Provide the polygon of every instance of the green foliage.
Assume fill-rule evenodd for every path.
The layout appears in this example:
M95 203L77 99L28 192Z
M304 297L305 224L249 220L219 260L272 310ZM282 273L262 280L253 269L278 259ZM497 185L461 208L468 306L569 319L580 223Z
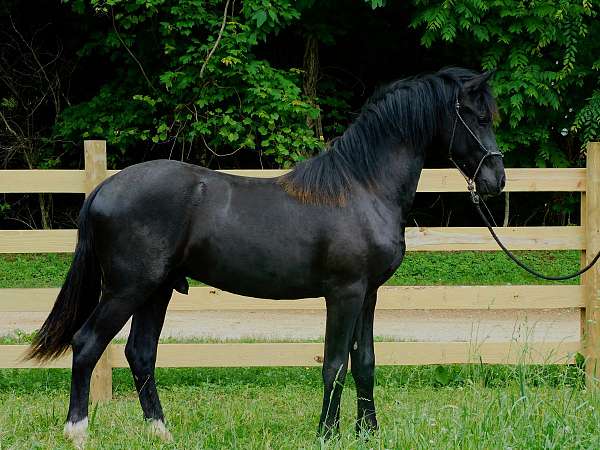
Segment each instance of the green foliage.
M284 40L289 43L291 35L315 36L323 49L357 30L385 30L380 12L368 13L368 7L397 14L399 5L381 0L364 0L358 3L369 16L357 21L348 21L355 5L342 2L336 5L344 22L341 26L330 19L329 6L312 0L252 0L230 3L224 23L225 0L195 1L191 0L69 0L73 10L83 15L94 15L105 26L84 42L80 51L82 57L107 58L114 74L91 99L67 109L55 128L55 138L78 141L83 137L102 137L122 153L112 157L129 163L141 159L132 150L153 147L168 148L170 155L208 164L214 154L252 154L284 167L315 153L322 146L306 122L320 114L327 139L341 133L349 121L349 112L358 106L357 93L345 89L336 78L320 78L314 103L302 93L303 70L290 64L277 67L267 55L282 32L287 33ZM581 148L589 140L599 138L600 92L599 76L600 30L597 0L491 0L414 0L413 5L404 7L413 27L421 33L421 44L433 53L440 51L454 56L450 64L497 70L492 84L499 100L498 142L513 166L564 166L581 164ZM373 36L373 45L387 45L378 33ZM322 67L331 61L321 60Z
M3 201L1 202L0 203L0 218L11 210L11 205L8 203L4 201Z
M448 386L451 380L451 375L450 371L447 367L442 365L437 365L434 370L434 375L435 383L440 386Z
M600 141L600 91L594 91L593 95L588 99L588 103L577 113L575 120L572 126L572 131L581 134L583 142Z
M91 0L95 13L115 22L113 26L82 48L82 54L108 54L120 75L117 80L104 86L95 97L66 111L56 129L57 135L64 137L101 137L123 151L137 143L166 144L183 156L194 150L196 159L204 160L203 155L224 154L245 150L271 155L278 164L285 167L312 154L321 146L307 125L307 117L317 117L319 111L304 98L301 89L301 70L275 68L266 60L257 58L253 52L257 45L298 19L301 13L287 0L245 0L240 10L228 8L226 21L223 26L224 2L214 0L205 2L186 0L105 1ZM81 0L72 4L76 9L86 12ZM149 39L149 35L156 35L159 39Z
M106 155L111 165L136 143L140 141L148 141L150 137L150 129L156 121L153 117L154 109L141 101L135 101L135 96L131 98L131 91L136 88L127 81L122 84L113 84L102 86L99 92L91 100L72 106L64 111L56 127L56 132L62 137L75 140L101 138L106 139L111 147L111 151Z
M376 8L385 6L386 2L386 0L365 0L365 2L369 3L373 9L377 9Z
M598 11L598 2L585 0L537 0L533 1L501 0L486 1L480 0L414 0L419 10L412 22L412 27L424 30L421 41L424 46L443 45L463 48L465 57L474 57L482 69L497 69L492 85L499 99L500 121L498 138L501 149L512 154L513 160L525 165L535 162L537 166L565 166L577 162L578 153L569 153L569 130L574 133L581 144L598 136L597 120L600 113L598 95L586 99L585 86L599 86L597 57L600 50ZM535 152L514 154L524 148L532 148Z

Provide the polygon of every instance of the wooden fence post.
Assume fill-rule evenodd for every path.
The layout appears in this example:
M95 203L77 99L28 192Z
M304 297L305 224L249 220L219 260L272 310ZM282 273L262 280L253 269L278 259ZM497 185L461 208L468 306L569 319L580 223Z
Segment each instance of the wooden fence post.
M99 140L85 140L84 145L85 161L86 195L89 195L97 185L101 183L107 176L106 142ZM111 348L110 343L106 350L98 362L92 374L90 393L92 403L106 401L112 399L112 369L109 356Z
M583 280L586 286L586 295L584 352L586 359L586 383L589 388L597 387L600 374L600 267L595 265L585 276ZM586 194L585 198L586 204L584 208L586 212L585 226L586 244L586 258L589 262L600 250L600 142L588 143L587 153Z
M586 193L584 190L580 195L580 225L582 226L585 234L587 228L587 200ZM579 339L583 346L585 346L586 324L586 306L580 308L580 334ZM580 253L580 268L587 266L587 253L584 248ZM580 283L584 288L588 284L587 277L589 272L581 275L580 278ZM584 234L584 241L586 237ZM587 294L585 298L587 299Z

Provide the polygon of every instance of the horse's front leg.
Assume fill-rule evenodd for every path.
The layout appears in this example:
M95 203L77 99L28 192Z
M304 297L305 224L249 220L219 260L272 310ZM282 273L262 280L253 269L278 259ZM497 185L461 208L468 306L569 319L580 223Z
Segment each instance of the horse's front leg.
M357 321L352 341L351 356L351 370L355 381L357 392L357 418L356 429L357 433L361 431L369 431L374 430L378 427L373 396L375 364L375 360L373 338L373 326L374 314L377 297L377 292L376 290L366 296L362 311Z
M319 424L319 433L327 437L335 430L339 429L339 419L340 401L347 370L350 347L356 321L361 311L364 299L365 289L362 284L358 283L338 289L334 294L326 296L327 315L325 341L324 361L322 370L324 386L324 393L322 411Z

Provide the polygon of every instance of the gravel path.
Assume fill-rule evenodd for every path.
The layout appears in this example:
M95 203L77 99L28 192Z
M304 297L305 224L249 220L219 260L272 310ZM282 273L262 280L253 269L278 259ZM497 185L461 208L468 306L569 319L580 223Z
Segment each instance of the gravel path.
M375 335L395 340L418 341L506 341L517 338L532 341L577 341L579 337L579 310L561 310L463 311L395 311L385 310L377 313L375 320ZM258 338L263 339L314 339L324 336L325 312L321 310L315 311L227 311L171 312L167 315L162 337L207 337L221 339ZM39 327L45 318L44 313L4 313L0 318L0 335L5 335L17 329L32 331ZM121 338L126 336L129 324L120 333Z

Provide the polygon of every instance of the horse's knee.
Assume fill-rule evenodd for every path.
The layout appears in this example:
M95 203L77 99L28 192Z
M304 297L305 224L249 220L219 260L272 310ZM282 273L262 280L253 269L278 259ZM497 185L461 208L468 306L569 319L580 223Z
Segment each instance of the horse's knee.
M85 344L87 340L82 336L82 332L83 331L79 330L73 336L71 340L71 345L74 356L78 355L82 351Z
M125 351L124 352L127 360L130 365L131 366L135 366L137 361L137 358L135 348L130 338L127 343L125 347Z
M325 384L328 385L332 384L336 382L343 383L345 379L347 369L345 361L338 360L340 361L335 361L327 362L327 361L323 364L322 373L323 379Z
M137 347L131 339L127 343L125 349L125 356L134 374L139 376L152 373L153 369L153 358L148 350Z
M97 351L95 351L94 344L95 340L86 335L80 330L74 334L71 344L73 355L73 369L77 370L80 369L87 369L94 366L98 359L96 355Z
M374 355L361 355L363 356L353 359L352 364L352 374L357 384L370 384L374 382L375 360Z

